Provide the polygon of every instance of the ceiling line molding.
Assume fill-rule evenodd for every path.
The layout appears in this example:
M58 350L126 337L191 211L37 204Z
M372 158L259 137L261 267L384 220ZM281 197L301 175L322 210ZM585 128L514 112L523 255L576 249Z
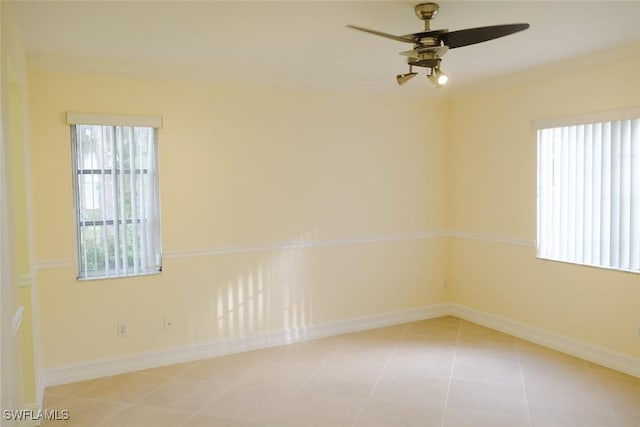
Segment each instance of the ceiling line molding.
M393 78L381 81L373 81L361 79L327 83L319 80L313 80L302 77L297 78L277 76L267 79L263 76L259 78L250 76L241 79L228 76L220 76L214 77L204 68L193 67L187 64L166 64L159 62L114 60L105 59L97 60L90 58L29 52L27 55L30 69L43 72L104 75L127 79L146 79L150 78L168 81L181 81L211 85L217 85L245 87L269 88L303 92L332 91L340 93L345 92L351 92L375 95L417 99L436 99L445 97L443 93L429 90L430 88L425 84L424 90L399 90Z
M522 70L502 75L489 77L485 79L467 82L457 86L452 86L446 95L450 98L454 98L459 95L463 95L493 91L497 88L513 86L526 82L537 82L560 77L569 73L586 69L606 66L613 62L640 58L640 42L632 42L616 48L601 51L562 59Z

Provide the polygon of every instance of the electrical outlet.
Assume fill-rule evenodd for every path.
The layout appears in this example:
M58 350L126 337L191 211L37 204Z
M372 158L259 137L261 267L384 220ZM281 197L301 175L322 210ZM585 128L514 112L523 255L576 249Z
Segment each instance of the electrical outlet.
M446 289L448 288L448 280L444 280L443 283L443 288Z
M118 322L117 329L117 333L118 337L126 337L128 334L128 327L127 323L123 322Z

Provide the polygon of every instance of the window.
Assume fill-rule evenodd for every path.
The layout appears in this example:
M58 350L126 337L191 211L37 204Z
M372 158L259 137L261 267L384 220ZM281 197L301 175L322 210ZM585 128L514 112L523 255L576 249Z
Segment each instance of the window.
M67 118L72 131L74 182L77 236L78 279L86 279L116 277L149 274L161 271L161 237L157 161L157 130L159 122L120 116L99 116L68 113Z
M566 120L554 120L533 123L537 129L538 151L538 257L548 259L635 272L640 272L640 109L626 110L578 117Z

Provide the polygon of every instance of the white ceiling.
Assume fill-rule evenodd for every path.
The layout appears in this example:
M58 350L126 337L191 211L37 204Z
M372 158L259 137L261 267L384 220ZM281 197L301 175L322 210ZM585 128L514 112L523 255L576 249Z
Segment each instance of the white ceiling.
M300 85L324 88L368 88L373 90L414 91L406 88L425 86L420 91L433 91L424 79L416 79L401 88L396 87L394 76L407 71L406 59L397 52L411 49L411 45L347 29L345 24L353 24L400 35L422 30L422 24L412 12L416 1L226 1L146 1L16 1L11 4L16 22L34 64L62 63L57 57L64 57L66 65L88 71L139 73L218 80L248 81L261 84ZM497 1L440 1L440 11L431 28L452 30L498 24L528 22L532 28L520 33L484 43L452 50L444 57L442 69L450 75L450 84L454 86L521 71L570 58L593 54L602 54L604 50L640 43L640 1Z

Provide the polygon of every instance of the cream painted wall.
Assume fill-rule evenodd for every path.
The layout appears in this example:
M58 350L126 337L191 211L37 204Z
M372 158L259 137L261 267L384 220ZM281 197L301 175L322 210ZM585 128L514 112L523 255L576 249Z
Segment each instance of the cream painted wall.
M38 293L42 303L38 309L44 369L55 368L98 359L291 329L443 302L457 303L633 357L640 355L640 342L634 332L640 320L639 276L535 259L536 208L536 143L530 120L633 106L638 104L640 60L631 57L610 62L607 70L618 78L607 86L599 85L600 67L567 66L564 74L528 75L494 82L488 91L477 87L432 101L373 94L269 88L230 84L126 78L113 76L30 70L31 151ZM161 187L165 262L163 274L139 278L76 282L69 130L62 117L65 111L163 115L165 124L160 133ZM117 321L129 323L129 338L116 337ZM451 229L458 238L433 238L428 232ZM360 238L390 236L389 240L361 242ZM286 245L297 242L314 244L295 250ZM170 318L176 326L166 331L162 319Z
M458 93L450 99L448 120L450 136L448 145L447 196L448 227L464 236L483 235L479 238L453 238L450 245L448 274L452 301L471 307L634 357L640 357L640 338L636 335L640 320L640 275L546 261L536 260L536 134L531 127L531 120L636 106L640 104L640 58L636 55L606 63L607 81L602 80L602 66L580 67L565 67L564 72L537 77L533 73L514 82L494 83L490 88ZM529 246L496 242L504 238L530 242Z
M302 327L443 302L446 238L430 238L426 233L443 229L445 219L443 190L445 142L439 105L422 100L378 94L284 89L198 82L156 80L32 70L29 77L35 241L38 270L39 314L42 330L42 363L45 368L116 356ZM164 126L159 135L164 261L163 274L137 278L76 282L75 237L71 177L70 132L62 117L65 111L163 115ZM116 334L117 321L128 322L129 337L120 339ZM286 243L313 242L312 247L290 249ZM176 324L169 332L163 325L165 316ZM357 239L389 237L385 240L361 242Z

